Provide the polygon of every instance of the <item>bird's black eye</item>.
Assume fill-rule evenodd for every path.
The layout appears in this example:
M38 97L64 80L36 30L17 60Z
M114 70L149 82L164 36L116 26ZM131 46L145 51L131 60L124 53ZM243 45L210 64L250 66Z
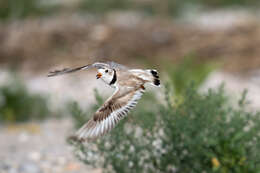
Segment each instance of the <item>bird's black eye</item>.
M105 73L108 73L108 70L105 70Z

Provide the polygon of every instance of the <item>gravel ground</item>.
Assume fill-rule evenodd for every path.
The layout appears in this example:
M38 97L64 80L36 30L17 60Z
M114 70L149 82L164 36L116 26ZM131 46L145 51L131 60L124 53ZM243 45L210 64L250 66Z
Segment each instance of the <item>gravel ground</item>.
M42 123L28 123L20 125L16 125L0 126L0 161L0 173L77 173L84 173L88 172L93 173L98 173L102 170L94 170L89 168L82 164L74 157L72 149L66 142L66 137L73 132L71 127L72 127L71 121L67 120L49 120Z

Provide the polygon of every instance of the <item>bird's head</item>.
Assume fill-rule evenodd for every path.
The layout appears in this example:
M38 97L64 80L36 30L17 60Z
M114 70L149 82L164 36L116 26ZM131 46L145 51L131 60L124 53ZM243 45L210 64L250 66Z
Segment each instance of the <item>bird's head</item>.
M116 79L116 71L114 69L106 68L107 67L98 69L98 72L96 76L97 79L101 78L104 82L110 85L115 83Z

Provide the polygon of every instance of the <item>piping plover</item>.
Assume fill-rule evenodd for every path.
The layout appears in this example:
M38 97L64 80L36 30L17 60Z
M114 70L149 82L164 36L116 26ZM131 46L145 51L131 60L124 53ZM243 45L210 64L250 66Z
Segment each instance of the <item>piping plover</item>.
M141 69L130 69L122 65L112 62L102 63L97 61L96 63L87 65L80 67L71 69L67 68L60 70L53 71L48 74L48 77L51 77L63 74L74 72L91 68L96 68L98 71L96 78L104 81L108 85L116 89L113 95L105 101L105 103L94 113L93 117L76 132L75 138L80 141L84 141L88 139L94 139L105 134L111 130L119 121L125 117L132 108L136 106L137 102L145 91L144 85L147 83L156 86L160 86L160 82L157 70L149 69L145 70Z

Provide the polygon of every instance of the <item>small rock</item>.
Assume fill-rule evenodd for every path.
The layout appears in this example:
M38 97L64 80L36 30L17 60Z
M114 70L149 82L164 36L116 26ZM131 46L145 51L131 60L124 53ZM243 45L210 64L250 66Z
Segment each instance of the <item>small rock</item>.
M41 158L41 154L39 152L33 151L34 152L29 153L28 158L29 156L29 160L30 159L33 161L39 161Z
M12 168L8 170L8 173L19 173L19 172L16 168Z
M22 133L18 136L18 141L22 143L24 143L28 141L29 140L29 136L28 133L24 132Z
M11 168L10 165L9 165L6 163L2 162L1 164L0 162L0 170L9 170Z
M41 172L40 168L34 163L32 162L26 162L22 164L21 164L18 169L18 172L23 173L41 173Z
M65 170L68 171L78 171L80 169L80 165L77 163L70 163L66 166Z

